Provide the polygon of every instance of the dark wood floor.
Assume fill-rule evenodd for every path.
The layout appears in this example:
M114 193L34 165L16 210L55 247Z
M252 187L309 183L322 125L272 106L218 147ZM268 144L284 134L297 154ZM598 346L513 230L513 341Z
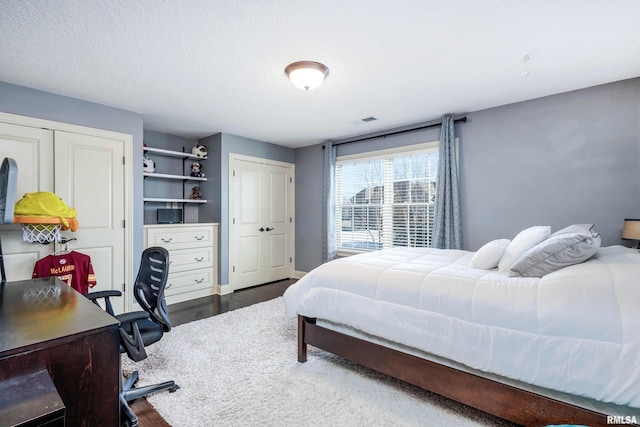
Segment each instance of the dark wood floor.
M282 296L285 290L297 280L289 279L237 291L231 294L221 296L217 295L197 299L168 306L169 316L174 326L206 318ZM139 399L129 404L139 418L139 427L170 427L168 423L163 419L145 399Z

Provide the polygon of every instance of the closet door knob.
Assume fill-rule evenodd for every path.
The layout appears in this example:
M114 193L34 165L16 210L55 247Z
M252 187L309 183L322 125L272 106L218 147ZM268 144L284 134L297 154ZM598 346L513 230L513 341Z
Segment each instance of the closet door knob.
M267 233L269 231L274 230L274 228L271 228L267 227L266 229Z
M262 227L259 229L257 229L261 232L264 232L266 230Z

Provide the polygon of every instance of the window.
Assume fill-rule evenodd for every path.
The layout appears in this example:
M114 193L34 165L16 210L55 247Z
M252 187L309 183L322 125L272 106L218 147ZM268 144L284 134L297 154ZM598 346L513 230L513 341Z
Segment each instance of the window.
M339 251L366 251L399 246L410 247L430 247L434 221L436 180L438 163L438 142L403 148L405 151L389 150L356 156L338 157L336 164L336 227L337 247Z

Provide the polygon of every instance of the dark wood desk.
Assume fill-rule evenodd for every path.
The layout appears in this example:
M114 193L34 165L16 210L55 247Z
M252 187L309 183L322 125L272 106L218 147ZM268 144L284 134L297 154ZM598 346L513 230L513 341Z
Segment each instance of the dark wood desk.
M66 426L119 426L120 353L119 348L118 321L55 277L5 283L0 292L0 381L46 369L66 407Z

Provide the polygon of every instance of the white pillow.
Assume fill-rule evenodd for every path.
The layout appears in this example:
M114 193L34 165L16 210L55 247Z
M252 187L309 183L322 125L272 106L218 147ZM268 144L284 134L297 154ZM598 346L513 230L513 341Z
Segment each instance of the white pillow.
M549 237L551 229L551 226L534 226L523 230L517 234L507 247L499 262L498 267L500 271L508 271L519 258L528 250Z
M498 266L498 264L511 240L509 239L496 239L487 243L478 250L473 256L470 262L470 268L486 270L492 269Z

